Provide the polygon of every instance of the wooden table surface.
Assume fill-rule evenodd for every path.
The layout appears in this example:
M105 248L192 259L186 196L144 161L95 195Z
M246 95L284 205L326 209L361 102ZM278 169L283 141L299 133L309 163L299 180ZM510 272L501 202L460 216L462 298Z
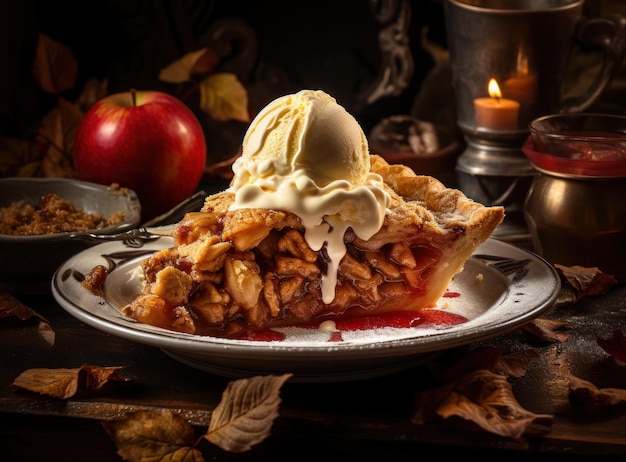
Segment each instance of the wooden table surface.
M549 432L543 436L512 440L469 426L441 422L418 425L410 422L416 392L432 386L432 378L426 365L418 365L408 370L377 378L339 383L285 383L281 391L280 416L275 420L270 437L244 454L231 454L211 445L201 446L206 460L261 460L305 456L349 456L367 460L415 460L423 453L446 455L488 455L522 459L566 457L570 460L601 456L621 458L626 455L626 406L599 414L578 413L569 403L566 370L601 387L626 388L626 368L615 363L596 343L596 336L609 337L616 328L626 332L626 287L619 284L603 295L587 298L572 307L552 309L546 316L567 321L569 338L564 342L537 347L526 344L520 328L481 343L460 347L469 350L485 344L498 346L508 353L532 347L541 357L530 366L527 374L513 382L514 393L521 405L531 412L555 415ZM160 350L104 333L84 324L64 311L49 294L18 296L21 301L48 319L56 335L54 346L47 344L37 333L37 323L8 318L0 319L0 379L0 459L5 460L57 460L49 454L63 454L63 460L121 460L100 422L136 409L166 408L181 412L194 425L207 427L211 415L230 379L194 369L172 359ZM109 366L127 366L122 373L133 381L63 400L12 390L10 385L22 371L32 368L76 368L86 364Z

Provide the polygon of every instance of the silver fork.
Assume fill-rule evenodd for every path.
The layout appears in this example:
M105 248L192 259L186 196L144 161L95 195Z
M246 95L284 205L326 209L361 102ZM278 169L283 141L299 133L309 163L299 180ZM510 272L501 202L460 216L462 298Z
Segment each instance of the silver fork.
M186 212L199 210L202 206L207 195L205 191L199 191L194 194L164 213L144 223L139 227L122 233L112 234L84 233L85 232L71 233L69 239L91 242L116 241L124 241L134 239L145 241L157 239L163 236L169 236L172 226L168 226L183 217ZM154 228L159 226L158 230ZM152 229L148 230L149 226Z
M171 228L169 225L158 229L154 229L149 230L143 227L132 229L123 233L109 234L83 233L73 233L69 235L70 239L88 242L122 241L137 239L143 241L149 241L157 239L161 237L170 235Z
M531 260L529 259L524 259L520 260L497 256L482 254L478 254L473 257L480 259L488 266L495 268L506 276L513 276L515 280L523 277L527 272L527 267Z

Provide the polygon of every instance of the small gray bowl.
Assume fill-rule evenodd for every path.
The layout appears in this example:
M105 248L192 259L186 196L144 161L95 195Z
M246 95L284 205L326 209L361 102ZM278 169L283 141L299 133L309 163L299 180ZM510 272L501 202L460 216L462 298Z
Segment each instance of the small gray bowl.
M97 242L73 238L71 234L115 234L133 229L140 224L141 207L136 193L128 189L113 189L103 185L71 179L51 178L2 178L0 182L0 207L6 207L17 201L33 204L37 204L42 196L53 193L74 204L77 208L89 213L107 217L121 211L125 218L116 225L83 233L60 233L30 236L19 236L0 234L0 288L14 294L48 292L52 275L60 265L72 256Z

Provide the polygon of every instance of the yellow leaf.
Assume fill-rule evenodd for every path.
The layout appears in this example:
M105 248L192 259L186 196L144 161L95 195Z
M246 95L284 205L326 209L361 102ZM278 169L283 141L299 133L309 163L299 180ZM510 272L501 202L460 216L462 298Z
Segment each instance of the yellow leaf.
M200 83L200 108L207 114L216 120L220 121L235 120L243 122L249 122L248 101L247 91L234 74L228 73L217 73L209 76Z
M179 59L171 63L160 71L159 76L159 80L169 83L183 83L191 80L191 76L197 74L202 74L207 73L213 70L219 61L219 57L211 48L205 48L192 52L188 53Z
M44 34L39 34L32 69L33 76L43 91L48 93L57 95L73 87L76 81L78 70L78 64L71 50L64 45L50 38Z
M153 410L149 411L139 411L129 414L122 419L113 421L105 421L101 423L118 448L118 453L125 461L166 461L203 462L204 459L200 451L194 448L194 430L187 421L179 415L167 410Z
M291 377L291 373L278 376L258 376L247 379L241 379L229 383L218 406L214 409L208 431L204 438L226 451L241 453L248 450L254 445L264 440L269 434L274 420L278 415L278 407L280 403L279 391L286 380Z

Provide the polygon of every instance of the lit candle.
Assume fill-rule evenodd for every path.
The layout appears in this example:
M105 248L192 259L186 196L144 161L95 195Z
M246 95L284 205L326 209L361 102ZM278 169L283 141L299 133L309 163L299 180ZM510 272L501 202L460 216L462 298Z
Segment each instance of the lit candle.
M508 79L503 83L502 93L508 97L520 102L520 105L531 106L536 100L537 80L535 76L531 75L521 75L519 76L515 76Z
M535 103L537 88L537 77L531 72L528 55L523 49L518 50L516 65L516 71L509 79L505 80L502 86L502 95L519 102L522 109L528 110Z
M496 80L492 78L489 82L488 89L490 97L475 98L474 103L476 122L476 126L489 129L503 131L516 129L518 124L519 102L509 99L502 98L500 90Z

